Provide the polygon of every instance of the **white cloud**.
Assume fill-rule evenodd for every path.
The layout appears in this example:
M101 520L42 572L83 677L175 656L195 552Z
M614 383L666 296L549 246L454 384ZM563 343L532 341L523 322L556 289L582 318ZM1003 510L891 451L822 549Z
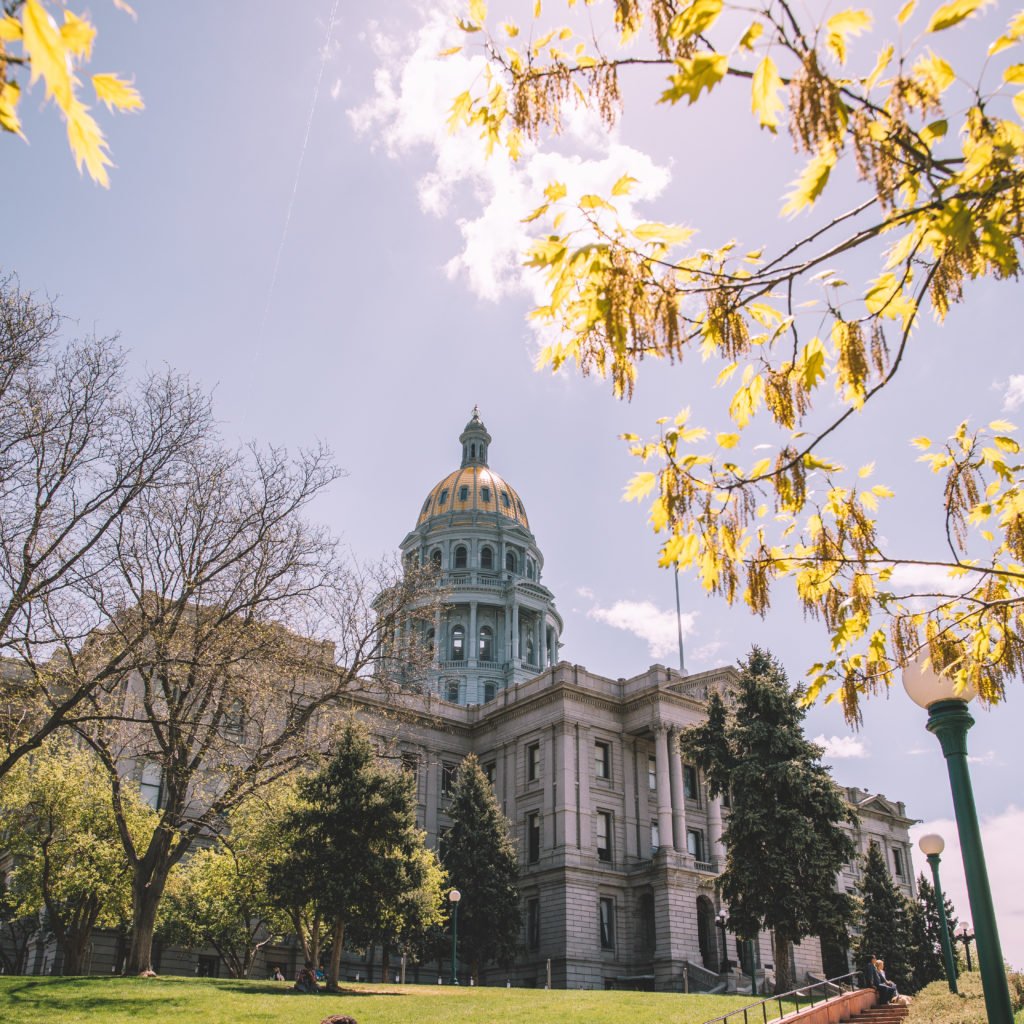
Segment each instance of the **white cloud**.
M922 565L898 565L894 569L887 586L898 592L941 594L963 594L978 583L978 574L971 572L952 578L948 575L948 570L940 566Z
M1024 404L1024 374L1020 375L1011 375L1003 387L1004 393L1003 409L1006 411L1012 411Z
M853 736L833 736L826 738L823 734L814 738L812 742L824 748L824 757L830 759L841 759L864 758L868 756L866 746L862 740Z
M981 820L982 838L1002 950L1004 958L1017 969L1024 967L1024 890L1019 881L1020 850L1024 845L1024 810L1011 805L1000 814ZM921 835L934 832L943 836L947 844L941 859L940 875L943 888L952 900L961 921L972 922L955 822L947 820L932 820L911 828L916 864L930 876L925 859L915 845Z
M647 642L650 656L657 659L664 658L676 653L678 649L678 630L676 612L669 610L665 612L649 601L632 601L620 600L608 608L594 607L587 612L588 617L631 633ZM695 613L683 613L681 617L684 638L693 633L696 617Z
M591 588L584 586L579 586L576 590L577 595L586 599L593 599L595 595Z
M691 656L694 663L705 665L713 662L716 666L724 663L724 659L718 657L719 653L725 648L725 643L719 640L713 640L699 646L693 651Z
M522 220L543 201L543 188L554 180L565 184L570 201L588 193L609 194L612 184L626 173L638 179L631 196L618 199L617 219L625 225L644 219L635 212L635 203L656 197L668 183L670 173L647 155L620 142L615 131L608 131L593 112L579 107L566 113L563 125L563 144L587 155L539 151L528 143L516 164L497 148L488 159L475 130L449 133L446 122L454 97L480 81L485 65L483 57L459 54L439 59L438 52L467 40L453 24L454 5L449 1L434 5L417 31L401 40L371 28L370 43L379 59L372 98L347 112L356 131L381 143L392 157L417 149L430 150L434 165L417 183L422 210L440 216L457 203L462 246L445 266L450 278L464 278L476 295L494 301L511 292L524 291L540 302L542 294L541 275L522 266L522 255L531 236L544 230L544 220L526 226ZM581 222L567 220L560 230L581 229Z

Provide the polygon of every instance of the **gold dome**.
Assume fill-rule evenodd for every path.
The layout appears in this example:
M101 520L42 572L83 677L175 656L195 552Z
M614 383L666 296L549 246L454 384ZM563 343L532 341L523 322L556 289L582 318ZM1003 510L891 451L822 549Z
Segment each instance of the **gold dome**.
M524 506L516 491L496 473L485 465L464 465L452 472L433 487L422 507L417 522L417 526L434 516L450 513L482 512L500 515L529 529L529 525Z

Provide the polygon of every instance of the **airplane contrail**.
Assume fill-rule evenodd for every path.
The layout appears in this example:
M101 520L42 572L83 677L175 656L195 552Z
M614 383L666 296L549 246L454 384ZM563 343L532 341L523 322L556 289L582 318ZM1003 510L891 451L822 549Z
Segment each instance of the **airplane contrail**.
M317 104L323 75L327 61L339 0L333 0L322 54L322 58L313 93L312 99L291 193L287 206L285 219L275 259L266 302L260 326L258 337L262 337L268 316L286 238L289 227L305 155L309 140L312 122Z

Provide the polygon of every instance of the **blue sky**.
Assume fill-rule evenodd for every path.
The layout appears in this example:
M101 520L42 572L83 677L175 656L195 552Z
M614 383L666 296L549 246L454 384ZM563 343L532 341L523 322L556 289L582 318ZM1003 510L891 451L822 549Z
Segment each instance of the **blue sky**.
M756 133L743 96L724 95L690 112L654 110L655 80L629 82L626 119L609 135L581 115L551 151L529 155L521 169L480 162L473 143L446 135L440 122L470 63L434 60L447 24L435 5L386 0L371 7L320 0L293 4L137 4L137 22L101 2L91 11L100 30L92 67L133 75L147 106L138 116L103 117L117 166L108 192L76 174L57 116L36 88L22 101L28 144L2 139L5 210L0 265L18 272L25 287L53 296L82 332L119 333L138 369L172 363L213 390L225 435L293 447L322 438L348 473L314 509L360 558L392 551L411 527L428 489L457 463L458 434L476 403L493 437L490 463L520 491L545 558L545 578L565 619L563 657L611 677L634 675L655 661L675 665L673 579L656 565L657 545L640 507L620 500L635 467L617 436L624 431L652 434L655 419L687 405L709 418L722 403L699 364L643 367L633 404L616 403L602 382L533 371L537 339L526 320L533 286L518 267L519 221L555 177L595 191L628 170L640 179L636 209L646 217L698 224L708 245L737 234L750 249L802 228L778 219L778 200L796 171L789 140ZM964 416L981 423L1013 411L1024 396L1024 366L1019 355L1020 287L1014 283L977 285L942 327L924 326L898 384L839 444L838 454L855 464L876 460L878 480L899 485L900 511L885 523L887 535L925 554L936 538L935 483L913 460L912 435L946 436ZM919 709L897 692L867 702L863 729L851 735L834 706L812 708L807 731L826 742L837 779L905 801L910 814L931 823L945 821L947 886L956 900L958 862L944 765ZM1024 965L1024 900L1013 885L1013 846L1023 840L1020 686L999 709L979 712L970 738L977 802L991 839L989 853L1006 956ZM827 651L827 636L782 593L765 621L705 598L692 579L681 580L690 670L734 662L755 642L773 649L794 679ZM958 40L996 31L1011 11L996 7Z

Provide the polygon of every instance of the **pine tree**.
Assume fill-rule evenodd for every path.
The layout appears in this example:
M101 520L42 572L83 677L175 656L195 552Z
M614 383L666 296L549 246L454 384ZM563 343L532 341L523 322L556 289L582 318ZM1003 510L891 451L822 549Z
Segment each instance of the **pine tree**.
M707 721L686 731L681 742L684 750L707 775L711 797L730 792L732 805L723 837L727 852L727 864L716 884L729 909L728 927L742 938L755 938L762 929L772 929L777 992L794 988L790 967L790 945L812 935L843 933L852 918L850 897L835 891L836 872L855 855L854 843L842 825L856 820L821 760L821 749L804 738L800 688L791 689L782 668L770 654L755 647L743 664L734 702L728 705L716 694L710 695Z
M480 968L491 962L508 962L514 955L519 937L520 921L517 855L509 833L511 825L502 813L477 758L470 753L462 762L455 776L449 813L453 823L445 839L444 864L452 885L462 893L458 914L459 947L462 957L469 963L472 977L478 981Z
M337 988L341 953L348 928L358 935L373 933L375 921L394 917L408 901L417 902L417 893L424 885L424 834L417 829L411 779L406 774L380 763L365 732L356 724L347 725L328 764L299 784L302 805L286 817L287 851L272 869L271 889L285 909L314 906L316 918L328 922L331 930L331 956L327 988ZM440 886L434 886L433 899L440 900Z
M935 893L933 885L922 872L918 879L918 898L911 904L912 954L915 989L907 991L914 991L933 981L944 980L946 976L941 941L940 921L935 904ZM949 897L944 895L944 906L951 940L958 923L955 910ZM954 957L954 971L957 966Z
M857 964L863 968L873 955L884 961L886 976L902 990L910 992L914 987L915 981L910 951L913 943L907 900L895 887L880 847L872 842L864 859L862 877L859 885L861 934L856 944Z

